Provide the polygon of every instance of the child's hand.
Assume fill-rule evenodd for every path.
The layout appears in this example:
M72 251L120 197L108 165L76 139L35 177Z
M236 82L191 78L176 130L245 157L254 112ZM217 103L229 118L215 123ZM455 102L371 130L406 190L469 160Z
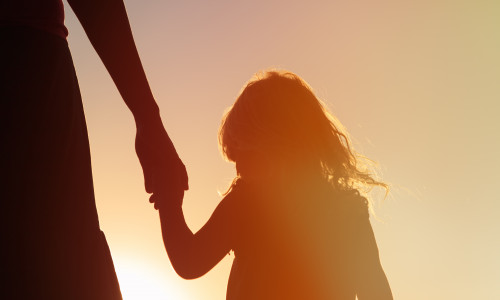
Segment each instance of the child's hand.
M154 208L157 210L167 207L172 206L182 206L184 194L184 189L167 189L163 188L155 192L154 191L149 200L149 202L154 204Z

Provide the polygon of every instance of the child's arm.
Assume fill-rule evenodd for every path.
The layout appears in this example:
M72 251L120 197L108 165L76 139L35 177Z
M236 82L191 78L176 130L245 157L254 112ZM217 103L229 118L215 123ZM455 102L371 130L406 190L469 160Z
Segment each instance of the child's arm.
M163 239L166 250L173 267L177 274L185 279L193 279L202 276L215 266L230 251L229 238L229 228L231 228L227 221L228 217L228 213L227 204L229 195L223 199L205 225L197 232L194 235L187 225L185 221L182 209L182 202L183 192L173 196L168 199L160 199L166 202L159 205L159 210Z
M376 300L392 300L393 298L389 284L380 262L379 253L373 230L368 217L361 222L359 233L360 243L358 244L358 248L360 255L358 255L357 280L356 290L358 299L363 300L371 299Z

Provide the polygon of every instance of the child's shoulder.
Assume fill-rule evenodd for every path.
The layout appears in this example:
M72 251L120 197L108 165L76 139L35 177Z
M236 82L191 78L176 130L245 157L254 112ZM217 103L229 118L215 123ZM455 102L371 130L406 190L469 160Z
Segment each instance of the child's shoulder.
M340 193L340 201L350 213L360 216L367 217L369 216L369 203L366 197L362 196L359 191L355 189L345 190Z
M240 197L248 193L249 189L248 185L244 180L240 178L236 178L232 183L228 191L225 195L225 198L235 198Z
M251 197L252 190L246 182L242 178L238 178L234 180L229 189L224 195L222 202L227 203L226 206L233 206L241 204L247 198Z
M271 204L269 200L275 195L267 186L247 181L238 177L232 184L228 192L227 192L222 200L226 204L223 204L235 213L239 212L242 215L247 215L257 213L257 211L267 210Z
M331 211L341 219L348 218L346 219L356 218L360 218L369 217L369 202L365 196L361 195L359 191L355 189L343 190L336 190L334 189L329 191L327 196L328 197L324 198L329 205L332 209Z

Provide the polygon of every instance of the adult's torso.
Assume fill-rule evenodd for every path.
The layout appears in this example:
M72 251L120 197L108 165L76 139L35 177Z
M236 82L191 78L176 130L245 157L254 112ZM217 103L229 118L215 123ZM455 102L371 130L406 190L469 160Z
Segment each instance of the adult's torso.
M0 26L25 26L51 33L65 39L68 35L68 31L64 25L64 9L62 0L2 0L0 3Z

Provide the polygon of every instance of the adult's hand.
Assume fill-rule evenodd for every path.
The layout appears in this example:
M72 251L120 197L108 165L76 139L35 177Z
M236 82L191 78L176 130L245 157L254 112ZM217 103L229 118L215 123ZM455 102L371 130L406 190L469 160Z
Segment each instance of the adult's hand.
M123 0L67 0L84 28L91 43L109 72L119 91L124 101L134 116L137 126L136 149L144 174L146 191L150 193L159 191L159 186L169 189L188 190L187 176L185 168L178 156L173 145L164 128L159 115L159 110L150 88L135 45Z
M159 113L146 119L136 121L137 129L135 145L137 154L143 170L145 183L146 192L151 193L155 193L165 189L174 191L183 191L188 189L188 179L186 169L178 155L173 144L164 128Z

